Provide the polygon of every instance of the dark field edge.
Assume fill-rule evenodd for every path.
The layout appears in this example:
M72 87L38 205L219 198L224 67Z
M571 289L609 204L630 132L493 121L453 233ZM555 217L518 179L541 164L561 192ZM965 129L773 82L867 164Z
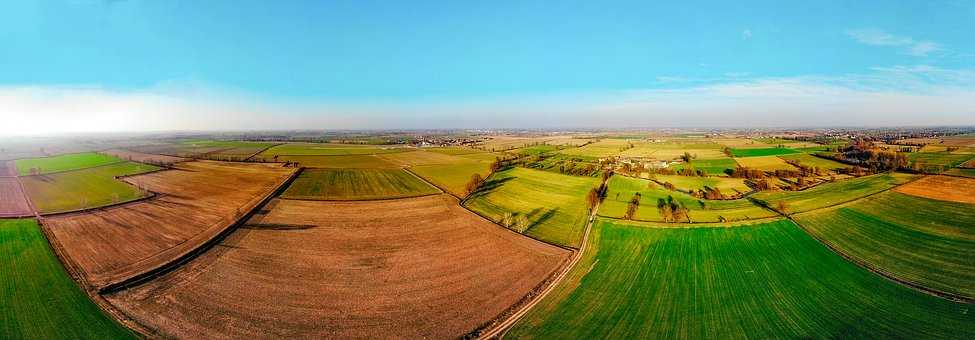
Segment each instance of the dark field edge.
M146 283L158 277L176 270L185 264L190 262L198 257L221 242L228 236L245 224L248 220L260 210L269 202L284 191L298 176L305 169L299 168L286 179L279 184L275 189L270 192L257 204L239 219L212 238L199 246L185 253L179 257L151 270L142 273L121 281L107 285L98 290L98 294L111 294Z
M276 143L278 144L273 144L262 149L252 154L243 160L245 161L249 161L253 158L262 153L272 148L277 146L287 144L285 143Z
M922 293L955 302L967 304L975 304L975 298L965 296L953 293L946 292L928 287L901 279L888 272L853 257L839 249L826 240L816 235L798 221L793 218L792 214L783 213L767 205L759 204L760 206L788 219L802 230L806 234L821 244L834 253L851 263L857 266L875 274L895 284L901 285ZM824 207L796 213L794 214L803 214L815 211L832 208L848 204L893 190L899 187L913 182L927 176L918 176L917 178L875 193L851 200Z

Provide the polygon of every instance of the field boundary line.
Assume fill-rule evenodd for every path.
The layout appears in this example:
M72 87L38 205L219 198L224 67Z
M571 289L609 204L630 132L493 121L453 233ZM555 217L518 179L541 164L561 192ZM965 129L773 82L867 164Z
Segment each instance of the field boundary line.
M560 284L576 266L583 256L588 247L589 237L593 223L596 219L597 213L601 204L601 199L591 210L579 249L574 252L569 264L562 269L554 278L548 286L536 295L501 322L477 335L477 339L500 339L512 326L529 312ZM608 178L602 181L602 185L606 185Z
M183 252L181 255L154 268L116 282L110 283L99 289L99 294L111 294L146 283L158 277L169 273L192 261L222 241L236 230L267 204L287 188L298 176L304 168L297 168L290 176L280 183L275 189L271 190L256 204L247 212L215 235L201 244Z
M244 161L248 161L260 154L268 150L269 149L277 146L287 144L282 142L281 143L273 144L264 148L244 159Z
M794 219L793 215L802 215L808 213L841 206L853 203L869 197L890 191L901 186L908 184L927 176L918 176L918 178L896 185L881 191L848 201L829 206L819 208L793 214L785 214L769 206L761 205L760 206L776 213L792 222L806 234L842 258L856 266L864 269L892 282L903 286L918 292L955 302L967 304L975 304L975 298L968 297L931 288L899 278L890 273L875 267L844 252L828 241L816 235L798 221Z
M401 168L406 172L409 173L424 182L438 189L442 192L453 196L459 200L463 202L463 198L451 192L445 188L438 185L417 174L410 169L410 167Z
M381 198L357 199L320 199L298 198L294 198L279 196L277 199L289 201L324 202L345 203L366 202L385 201L389 201L410 199L419 198L444 194L443 192L438 192L432 193L411 196Z

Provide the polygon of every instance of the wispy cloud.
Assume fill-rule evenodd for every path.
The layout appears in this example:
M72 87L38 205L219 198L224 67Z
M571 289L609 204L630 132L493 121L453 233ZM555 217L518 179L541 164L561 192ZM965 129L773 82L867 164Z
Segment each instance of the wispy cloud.
M919 40L909 37L891 34L882 30L870 28L871 29L859 29L849 30L845 33L858 42L866 45L900 47L903 48L905 53L916 56L926 56L941 49L940 45L931 41Z

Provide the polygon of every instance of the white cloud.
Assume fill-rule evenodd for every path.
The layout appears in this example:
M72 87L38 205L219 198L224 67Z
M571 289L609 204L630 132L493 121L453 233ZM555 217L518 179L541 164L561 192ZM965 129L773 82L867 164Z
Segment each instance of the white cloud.
M905 48L905 53L916 56L926 56L933 52L939 51L941 48L939 44L929 41L919 41L909 37L900 36L894 35L878 29L857 29L853 30L849 30L845 33L858 42L867 45L901 47Z

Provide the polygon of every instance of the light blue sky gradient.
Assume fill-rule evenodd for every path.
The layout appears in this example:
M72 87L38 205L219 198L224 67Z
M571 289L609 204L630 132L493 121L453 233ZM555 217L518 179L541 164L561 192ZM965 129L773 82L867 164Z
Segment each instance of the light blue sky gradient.
M805 96L811 87L858 93L938 96L949 94L962 101L975 92L975 4L971 1L677 1L666 4L650 1L148 1L33 1L6 1L0 7L0 87L10 91L27 88L60 98L74 96L77 88L104 96L161 95L169 100L190 101L216 97L232 106L240 100L266 105L266 115L294 115L321 120L363 112L394 126L419 115L436 127L484 124L488 122L458 120L454 115L497 112L510 125L547 125L524 117L523 113L543 113L550 118L565 114L567 126L591 124L578 118L590 113L613 114L609 109L644 101L665 106L655 111L644 105L617 117L624 122L639 113L660 114L689 108L674 105L668 91L682 91L688 101L747 119L769 107L761 90L771 82ZM942 107L935 121L950 124L975 123L964 108ZM752 85L746 97L758 101L748 108L739 101L728 107L723 88ZM689 125L707 125L703 117L689 115ZM903 115L891 123L926 123ZM397 127L349 122L350 127ZM186 122L173 127L213 127ZM832 110L838 117L851 111ZM813 124L799 118L795 125ZM4 115L24 114L8 110Z

